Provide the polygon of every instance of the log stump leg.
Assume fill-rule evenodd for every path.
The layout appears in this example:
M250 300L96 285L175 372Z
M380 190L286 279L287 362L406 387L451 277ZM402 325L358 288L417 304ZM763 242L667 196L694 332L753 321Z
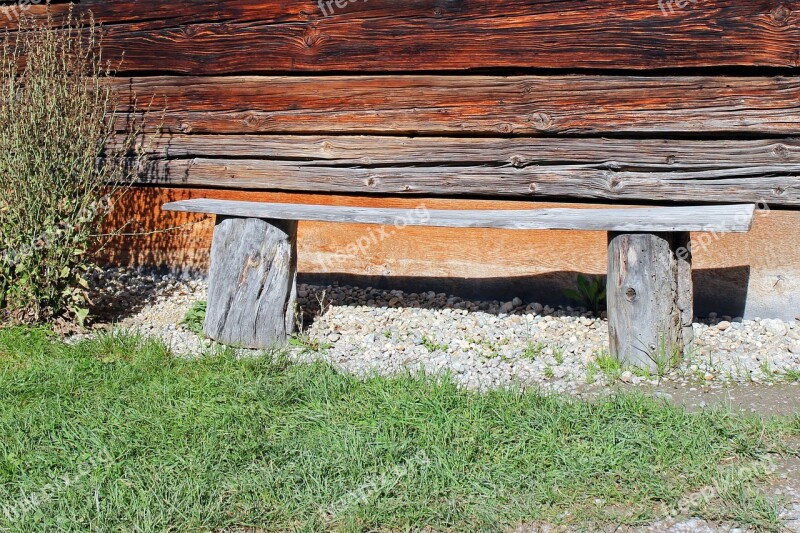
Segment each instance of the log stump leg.
M208 301L204 330L207 336L224 344L255 349L266 349L285 343L295 326L296 281L297 261L296 244L297 222L231 217L217 217L212 243Z
M675 356L682 357L693 340L693 290L691 274L691 257L690 234L686 232L668 233L609 233L609 256L607 298L611 354L625 364L655 370Z

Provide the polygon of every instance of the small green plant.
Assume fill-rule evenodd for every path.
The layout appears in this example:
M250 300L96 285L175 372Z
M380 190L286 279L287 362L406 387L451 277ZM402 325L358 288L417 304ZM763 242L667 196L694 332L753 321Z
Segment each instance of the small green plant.
M422 336L422 344L429 352L444 351L448 350L449 346L444 344L438 344L427 336Z
M596 363L600 371L611 381L617 381L621 376L623 372L622 363L615 357L606 352L602 352L596 355Z
M589 363L586 368L586 384L591 385L597 382L597 376L600 371L599 366L595 363Z
M582 274L577 275L577 288L568 288L564 289L564 295L570 299L589 309L597 315L606 308L606 281L604 277L598 276L590 279Z
M773 371L769 362L769 361L764 360L760 365L760 369L765 378L770 379L774 378L774 371Z
M498 340L494 340L475 338L471 338L467 341L477 346L484 348L485 352L481 355L485 359L491 359L499 357L505 360L509 358L501 354L501 348L510 344L510 339L504 338Z
M636 366L630 366L630 370L633 374L646 380L649 380L653 378L653 372L649 366L640 367Z
M784 376L787 381L794 382L799 382L800 380L800 371L796 370L793 370L789 369L791 370L786 370Z
M554 351L553 356L555 360L558 365L562 365L564 363L565 357L564 350L560 348L556 348Z
M187 312L180 324L180 325L200 336L204 335L203 328L207 310L207 301L198 301L193 304Z
M322 353L330 349L333 345L329 343L311 338L307 333L298 333L289 338L289 345L300 348L303 353Z
M391 331L389 330L385 330L383 333L383 337L387 339L391 339L393 335Z
M659 341L659 345L653 350L652 347L642 350L648 358L652 361L656 368L656 376L660 379L675 369L679 367L684 354L678 350L672 350L667 348L666 338L662 335ZM648 368L648 374L651 372Z
M542 356L545 346L542 342L529 342L521 356L524 359L530 360L532 361L537 359Z
M553 379L555 375L553 367L551 365L547 365L544 370L544 374L547 379Z

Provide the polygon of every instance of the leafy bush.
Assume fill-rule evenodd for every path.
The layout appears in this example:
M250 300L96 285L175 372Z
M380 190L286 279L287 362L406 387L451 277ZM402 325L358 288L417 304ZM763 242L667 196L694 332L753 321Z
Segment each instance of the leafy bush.
M16 323L41 321L57 317L84 320L87 314L85 274L93 267L92 254L105 242L100 233L107 215L126 187L131 166L130 159L138 132L135 124L127 123L127 133L115 135L117 125L127 122L118 113L118 97L112 84L113 69L102 57L99 29L92 18L85 22L70 11L63 21L55 21L51 15L45 20L20 19L19 30L6 34L0 59L0 251L0 319ZM140 163L133 154L133 166Z

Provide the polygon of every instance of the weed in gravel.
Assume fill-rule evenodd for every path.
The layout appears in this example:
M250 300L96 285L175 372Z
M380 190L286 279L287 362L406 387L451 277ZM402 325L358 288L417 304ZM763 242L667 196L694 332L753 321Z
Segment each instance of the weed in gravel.
M609 382L614 382L621 378L623 371L623 367L621 362L617 358L612 356L610 353L604 351L596 354L596 363L601 372L605 375Z
M532 361L539 359L543 354L545 347L544 343L530 341L527 345L521 355L521 358Z
M427 336L422 336L422 344L428 351L432 353L437 351L441 351L446 352L450 346L443 344L439 344Z
M324 353L334 346L332 344L312 338L307 333L298 333L288 338L289 345L299 348L303 354L311 353L316 354Z
M207 302L205 301L194 302L186 313L180 325L200 336L204 336L203 327L207 310Z

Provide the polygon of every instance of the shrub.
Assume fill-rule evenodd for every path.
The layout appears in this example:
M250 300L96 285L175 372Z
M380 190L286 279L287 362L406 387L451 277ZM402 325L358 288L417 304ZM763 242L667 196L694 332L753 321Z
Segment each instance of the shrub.
M102 56L99 28L91 17L87 21L75 16L71 9L63 21L21 18L18 31L6 33L0 63L0 240L0 319L15 323L67 318L83 322L87 314L86 274L93 266L93 255L108 237L101 236L104 219L126 188L131 168L140 163L133 151L139 128L117 112L119 101L112 82L113 68ZM117 135L114 130L123 122L126 133Z

